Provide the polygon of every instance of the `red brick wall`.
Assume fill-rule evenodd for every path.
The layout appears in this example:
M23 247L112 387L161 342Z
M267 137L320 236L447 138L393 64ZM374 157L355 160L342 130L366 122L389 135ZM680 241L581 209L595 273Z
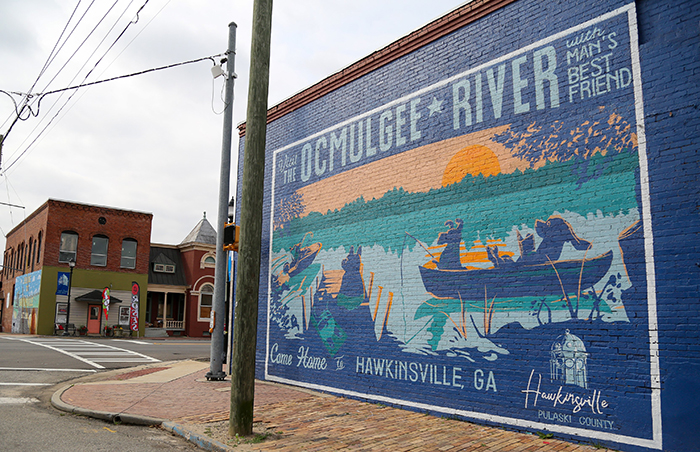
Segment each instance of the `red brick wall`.
M77 268L91 269L118 272L148 273L152 214L121 210L111 208L69 203L60 201L48 200L49 210L46 238L47 245L44 260L45 265L59 265L59 250L61 233L65 231L72 231L79 234L76 263ZM109 240L107 263L106 267L90 265L92 246L92 237L97 234L107 236ZM130 238L137 241L136 269L121 269L121 249L122 239ZM103 217L106 221L104 225L98 221Z
M16 276L40 270L44 265L51 266L67 265L58 262L61 232L72 231L78 233L78 242L76 268L115 272L147 274L149 262L152 214L52 200L48 200L25 220L7 234L3 263L5 267L1 273L3 294L12 293ZM91 266L92 237L98 233L109 238L107 266ZM136 269L121 269L121 245L124 238L130 238L137 241ZM7 309L7 303L3 301L2 318L2 331L10 331L12 323L12 305ZM35 242L40 232L42 236L38 257L34 251L33 263L28 261L29 241ZM25 248L24 256L20 264L18 254L21 245ZM100 216L106 220L103 226L99 221Z
M9 232L6 238L6 246L3 257L3 268L1 272L3 297L2 316L1 322L3 331L10 331L12 324L12 307L13 299L9 300L11 306L7 306L8 293L13 298L13 288L16 277L42 269L46 245L46 237L47 203L34 212L22 223ZM25 250L20 263L20 248ZM39 248L37 241L41 232L41 243ZM33 254L29 260L28 253ZM34 245L30 248L30 241Z
M186 315L187 335L192 337L203 336L209 329L209 321L199 321L198 315L199 305L199 295L191 292L198 292L204 283L214 285L214 275L215 269L207 267L201 269L201 261L203 256L209 252L209 250L197 248L182 250L181 255L187 280L191 285L186 296Z

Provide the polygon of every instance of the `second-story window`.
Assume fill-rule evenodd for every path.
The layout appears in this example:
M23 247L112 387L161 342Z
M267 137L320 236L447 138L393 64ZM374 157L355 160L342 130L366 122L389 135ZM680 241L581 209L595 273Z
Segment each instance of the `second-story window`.
M41 255L42 236L42 232L40 231L38 235L37 244L36 263L38 264L40 263Z
M92 245L91 260L90 264L94 266L107 266L107 260L108 244L109 240L106 236L98 235L93 236Z
M136 240L127 238L122 241L121 266L123 268L134 269L136 265L137 245Z
M59 262L63 262L76 261L78 234L74 232L70 231L62 232L61 237L59 255Z

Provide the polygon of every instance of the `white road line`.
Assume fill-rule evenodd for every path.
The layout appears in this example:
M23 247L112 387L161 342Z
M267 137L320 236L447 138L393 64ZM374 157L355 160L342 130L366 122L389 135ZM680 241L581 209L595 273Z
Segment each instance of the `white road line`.
M0 386L50 386L53 384L43 383L18 383L4 382L0 382Z
M93 361L98 362L122 362L126 363L139 362L154 362L149 360L136 358L117 359L107 358L100 358L96 359L93 359Z
M24 340L22 341L41 346L55 351L66 355L99 369L104 369L104 367L91 361L74 354L58 348L42 343L29 340Z
M14 368L0 367L0 371L34 371L57 372L98 372L93 369L65 369L43 368Z
M96 344L88 341L67 339L63 341L59 339L49 340L39 340L19 339L19 340L44 347L64 354L99 369L104 369L104 367L96 362L160 362L160 360L135 352L102 344ZM106 357L110 356L114 357L117 352L133 358L126 358L104 360L95 358L85 358L84 355L91 355L95 354ZM55 345L48 345L50 343Z
M26 398L22 397L22 398L0 397L0 405L5 404L18 404L31 403L35 403L39 402L39 400L35 398Z
M135 344L144 345L152 345L148 342L141 341L135 340L117 339L113 339L113 341L122 342L127 342Z

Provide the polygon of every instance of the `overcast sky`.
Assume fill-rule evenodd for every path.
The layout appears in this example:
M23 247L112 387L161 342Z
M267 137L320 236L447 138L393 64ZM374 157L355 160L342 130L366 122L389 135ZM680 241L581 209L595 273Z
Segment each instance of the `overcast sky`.
M223 119L222 78L212 80L210 60L44 97L37 115L16 123L4 143L0 176L0 202L22 206L26 209L0 205L0 228L3 236L49 198L153 213L152 243L179 244L206 212L208 220L216 227ZM87 83L226 52L229 22L238 23L235 70L238 75L234 90L234 125L245 121L253 0L98 0L87 10L92 0L1 0L0 5L0 91L41 93L83 83L88 72L95 67ZM269 102L270 107L465 3L461 0L276 0L273 13ZM16 115L11 97L0 92L0 134L5 134ZM238 137L235 132L233 144L231 192L234 192ZM74 11L73 17L49 63L33 89L34 84ZM107 52L144 3L138 19ZM32 112L37 113L37 97L33 97ZM12 95L18 104L23 97Z

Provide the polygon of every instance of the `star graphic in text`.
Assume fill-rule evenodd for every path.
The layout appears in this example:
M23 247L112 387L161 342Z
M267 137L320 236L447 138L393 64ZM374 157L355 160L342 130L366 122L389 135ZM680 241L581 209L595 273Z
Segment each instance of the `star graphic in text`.
M433 97L432 103L428 106L428 108L430 112L429 117L436 113L441 113L442 111L442 105L444 101L442 100L438 101L437 98Z

